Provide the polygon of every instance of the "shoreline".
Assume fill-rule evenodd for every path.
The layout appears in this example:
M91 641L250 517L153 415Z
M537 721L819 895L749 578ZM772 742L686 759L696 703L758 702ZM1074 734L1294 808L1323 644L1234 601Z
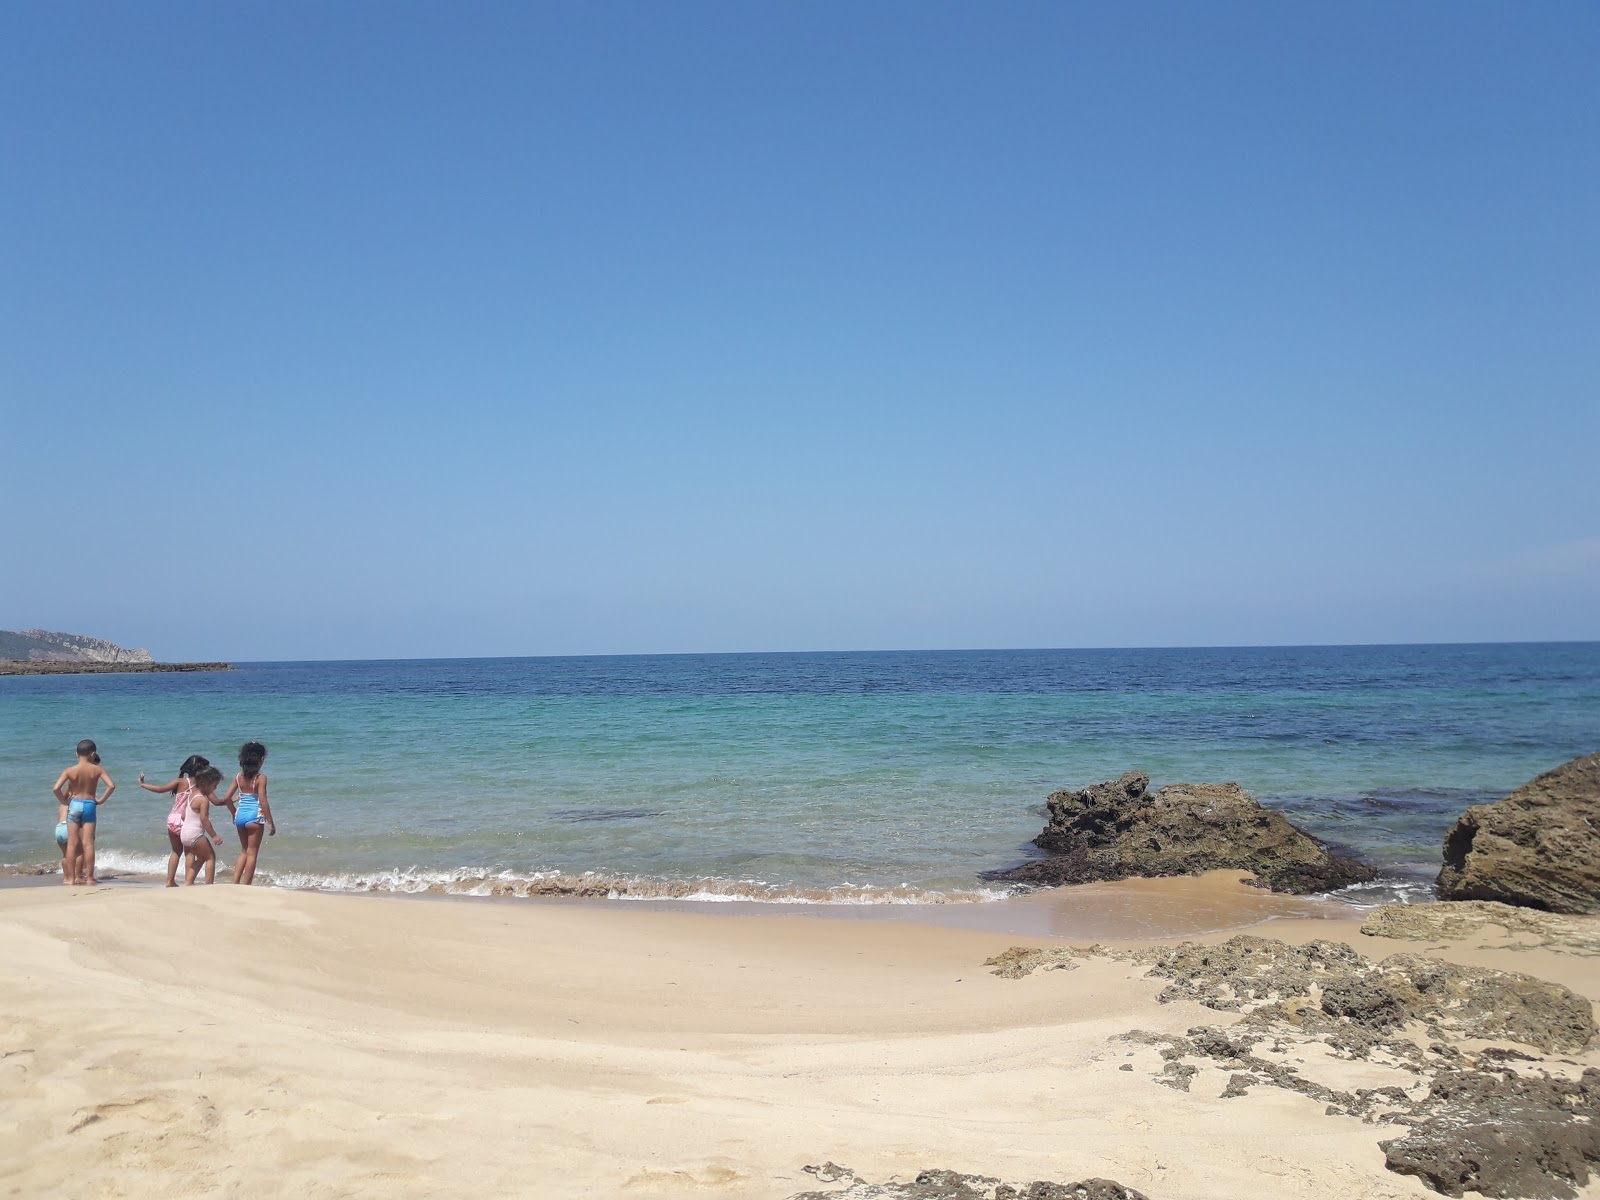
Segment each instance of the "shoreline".
M786 902L779 900L702 900L667 897L605 897L589 895L485 894L436 888L415 890L353 889L346 890L258 883L254 890L310 895L450 902L478 901L486 906L582 908L604 911L630 910L729 919L792 918L919 925L1016 936L1132 942L1215 935L1252 930L1290 920L1359 925L1369 908L1327 896L1294 896L1266 891L1243 882L1246 872L1216 871L1197 876L1125 880L1027 891L981 902ZM65 888L54 868L0 873L0 891L51 887L73 892L129 889L166 891L162 875L104 869L96 888ZM220 867L216 887L233 888Z
M225 662L130 662L126 663L0 660L0 676L129 673L180 673L230 671L235 670L233 664Z

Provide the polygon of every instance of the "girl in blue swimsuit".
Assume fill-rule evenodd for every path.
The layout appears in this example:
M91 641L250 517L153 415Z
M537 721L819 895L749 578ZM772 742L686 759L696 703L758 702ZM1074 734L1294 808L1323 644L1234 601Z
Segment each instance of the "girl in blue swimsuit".
M252 884L263 833L275 836L276 831L267 796L267 776L260 771L268 752L262 743L251 741L241 747L238 758L240 769L222 802L232 809L241 847L234 869L234 884Z

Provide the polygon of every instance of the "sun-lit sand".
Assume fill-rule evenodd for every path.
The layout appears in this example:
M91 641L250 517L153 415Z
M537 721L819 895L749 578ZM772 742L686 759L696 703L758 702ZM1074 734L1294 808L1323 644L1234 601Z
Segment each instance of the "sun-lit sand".
M1156 1004L1160 983L1115 960L1003 980L981 965L1000 950L1050 939L930 921L664 911L654 906L336 896L259 888L52 887L0 889L4 1003L0 1031L0 1194L27 1196L788 1196L818 1184L802 1168L833 1159L876 1181L937 1166L1016 1179L1114 1178L1159 1200L1206 1197L1409 1197L1434 1195L1414 1179L1387 1173L1377 1142L1394 1131L1326 1115L1317 1100L1268 1088L1225 1101L1205 1076L1186 1094L1157 1084L1158 1050L1116 1039L1132 1028L1171 1033L1230 1018L1187 1002ZM1152 895L1214 897L1199 927L1215 927L1231 900L1287 912L1256 932L1287 939L1344 938L1370 956L1423 948L1360 937L1355 924L1219 880L1101 890L1112 909ZM1600 986L1595 959L1466 943L1424 951L1544 976L1594 998ZM1061 924L1067 893L1029 901ZM1326 1063L1358 1087L1365 1064Z

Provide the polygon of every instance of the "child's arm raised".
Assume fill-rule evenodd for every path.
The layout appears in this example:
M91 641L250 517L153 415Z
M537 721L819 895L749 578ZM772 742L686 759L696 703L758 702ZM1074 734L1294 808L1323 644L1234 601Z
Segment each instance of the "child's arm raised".
M175 793L181 785L182 780L176 779L166 785L157 786L145 782L145 773L139 772L138 783L140 787L147 791L158 794Z
M266 824L269 836L275 836L276 831L275 824L268 802L267 789L267 776L263 774L258 777L258 799L262 817Z

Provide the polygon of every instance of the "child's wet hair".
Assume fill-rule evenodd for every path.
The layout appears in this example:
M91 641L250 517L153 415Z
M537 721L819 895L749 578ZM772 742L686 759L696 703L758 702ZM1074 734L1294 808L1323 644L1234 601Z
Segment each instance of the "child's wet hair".
M184 762L177 774L181 777L193 778L197 771L210 766L209 760L202 755L191 755Z
M94 764L99 765L101 760L97 752L96 743L90 739L83 739L77 744L76 752L79 757L86 758Z
M239 750L238 759L242 773L248 779L253 779L259 772L267 756L267 749L263 744L255 741L250 741L243 744Z
M203 788L210 787L214 788L222 779L222 772L214 766L208 765L199 769L194 777L194 783Z

